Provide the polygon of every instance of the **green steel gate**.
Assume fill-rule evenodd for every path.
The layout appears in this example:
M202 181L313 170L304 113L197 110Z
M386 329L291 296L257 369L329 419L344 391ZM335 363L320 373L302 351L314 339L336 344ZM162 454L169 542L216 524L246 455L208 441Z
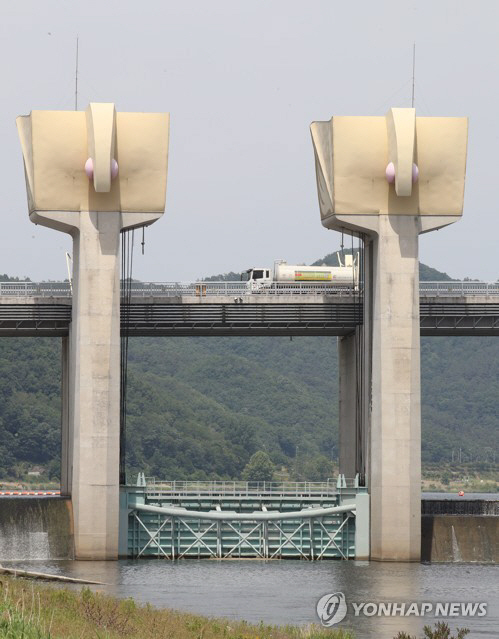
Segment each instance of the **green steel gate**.
M203 491L161 491L144 486L129 489L127 495L127 556L134 558L143 557L173 559L189 558L290 559L322 560L355 558L355 495L366 490L357 486L350 489L324 491L320 494L313 490L275 493L272 489L264 491L251 488L244 494L219 490Z

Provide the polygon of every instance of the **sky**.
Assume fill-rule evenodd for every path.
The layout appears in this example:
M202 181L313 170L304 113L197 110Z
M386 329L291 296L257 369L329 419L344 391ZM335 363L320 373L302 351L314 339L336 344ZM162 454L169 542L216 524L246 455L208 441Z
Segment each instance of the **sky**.
M391 106L411 107L413 42L416 42L415 105L418 116L469 116L469 135L464 215L457 224L420 237L420 260L457 278L470 277L491 281L499 279L498 246L499 225L497 187L499 40L499 3L494 0L345 1L331 0L141 0L85 0L3 0L0 6L0 53L3 87L0 105L0 183L2 191L0 246L0 273L28 277L36 281L67 278L65 251L71 252L71 237L30 223L28 215L22 158L14 118L35 109L74 110L76 37L79 42L78 108L84 109L90 101L114 102L118 111L168 111L171 118L166 214L146 231L145 256L140 253L140 236L135 240L134 277L149 281L191 281L209 275L271 265L278 258L293 263L310 263L339 248L341 236L321 226L309 123L336 115L384 115Z

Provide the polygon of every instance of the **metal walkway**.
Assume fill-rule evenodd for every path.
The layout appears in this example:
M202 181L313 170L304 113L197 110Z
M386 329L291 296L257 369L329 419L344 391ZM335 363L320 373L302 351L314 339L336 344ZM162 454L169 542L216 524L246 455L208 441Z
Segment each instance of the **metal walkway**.
M336 483L266 484L236 482L176 482L124 488L122 494L122 520L127 527L126 546L120 549L120 555L131 557L153 557L169 559L198 558L230 559L237 558L281 559L286 558L313 560L354 558L356 554L356 539L360 536L368 537L368 530L359 531L356 527L356 513L359 503L364 516L362 527L366 527L365 513L369 511L367 489L359 487L341 477Z
M211 282L180 285L164 283L133 283L133 295L126 316L129 336L338 336L350 334L363 321L362 297L349 290L335 290L334 295L326 285L312 288L308 285L276 288L257 294L248 293L244 283ZM476 282L421 282L420 313L421 335L499 336L499 285ZM71 320L71 296L68 283L44 283L0 283L0 336L64 336L68 334Z

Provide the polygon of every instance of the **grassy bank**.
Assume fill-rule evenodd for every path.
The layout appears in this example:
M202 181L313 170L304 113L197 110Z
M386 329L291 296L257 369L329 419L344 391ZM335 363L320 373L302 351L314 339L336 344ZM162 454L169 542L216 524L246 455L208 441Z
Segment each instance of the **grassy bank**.
M499 493L499 483L498 478L499 472L499 468L497 464L479 462L473 463L469 462L465 463L455 463L424 464L422 470L422 491L428 491L447 492L456 493L463 490L465 493L476 492Z
M156 609L148 605L138 605L132 599L120 600L99 593L95 593L85 588L79 592L42 585L29 580L1 576L0 583L0 639L238 639L353 639L353 635L345 631L324 629L319 626L296 627L292 626L275 627L262 624L256 625L224 619L210 619L192 614Z

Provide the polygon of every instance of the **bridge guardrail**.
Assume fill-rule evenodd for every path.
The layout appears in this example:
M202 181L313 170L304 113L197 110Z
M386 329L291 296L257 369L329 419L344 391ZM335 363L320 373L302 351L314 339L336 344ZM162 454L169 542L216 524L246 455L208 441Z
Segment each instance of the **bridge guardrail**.
M172 282L132 282L131 289L131 294L133 298L160 297L173 297L190 296L197 297L222 296L230 296L239 297L256 295L260 296L287 295L320 295L351 296L355 293L351 287L335 287L327 282L310 283L306 282L298 282L291 284L283 284L275 283L260 291L248 291L245 282L201 282L192 283ZM480 296L494 296L499 297L499 282L449 281L424 282L420 282L420 295L431 297ZM0 282L0 296L9 297L71 297L71 291L70 282Z
M71 290L69 282L44 282L40 283L32 282L0 282L0 296L25 297L71 297Z
M314 294L318 295L329 294L350 296L354 293L351 286L333 286L328 282L320 282L312 283L308 282L284 283L273 283L259 290L252 291L247 288L246 282L223 281L219 282L206 282L200 281L191 283L175 282L133 282L131 288L132 297L165 297L188 296L202 297L217 296L274 295L295 295Z
M499 282L492 282L492 283L472 281L444 281L430 282L422 281L419 285L421 296L434 296L439 297L480 295L481 296L499 296Z

